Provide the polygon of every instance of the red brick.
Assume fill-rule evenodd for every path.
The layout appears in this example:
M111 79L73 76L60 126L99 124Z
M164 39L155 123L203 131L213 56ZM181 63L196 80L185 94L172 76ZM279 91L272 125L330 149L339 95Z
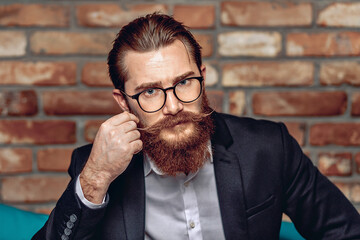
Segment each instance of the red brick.
M93 142L97 133L98 129L99 129L101 124L107 120L88 120L85 125L84 136L86 141L89 142Z
M339 190L350 200L351 190L351 185L352 185L351 183L335 182L334 183Z
M149 4L127 5L126 9L122 8L117 4L85 4L77 6L76 11L78 21L79 25L89 27L121 27L138 17L157 11L164 13L168 12L166 5L162 4Z
M27 177L23 176L19 177L7 177L2 179L2 186L1 193L2 199L6 202L26 202L31 203L42 202L55 201L59 198L69 182L70 178L66 176L48 176L34 175L36 176Z
M6 91L0 92L0 116L27 116L34 115L38 112L37 102L37 98L36 93L32 90L24 90L22 91Z
M354 183L351 188L351 201L355 203L360 203L360 184L358 183Z
M32 153L31 149L25 148L0 148L0 173L10 173L31 172L32 170Z
M339 27L360 27L360 18L359 14L360 10L360 3L332 3L324 9L320 11L318 15L317 24L322 26Z
M356 56L360 55L360 32L337 32L327 33L323 33L292 33L288 34L287 39L287 44L286 51L288 56Z
M329 62L323 63L321 64L320 73L320 81L322 85L333 85L338 86L342 84L348 84L356 86L360 86L360 65L358 62L342 61L340 62Z
M46 32L36 32L32 35L30 39L31 51L36 54L57 55L75 54L98 55L107 55L112 46L112 42L115 38L115 34L112 32L81 33L77 32L59 32L50 31Z
M31 120L0 120L0 143L11 144L55 144L76 143L76 132L75 134L76 127L75 122L71 121L57 120L49 120L45 121Z
M356 154L354 160L355 158L356 167L356 171L359 175L360 173L360 152Z
M70 10L68 6L54 5L30 4L14 4L10 5L0 6L0 26L15 26L30 27L28 26L64 27L69 26L69 10Z
M281 35L277 32L264 32L239 31L235 32L228 32L219 34L218 37L219 52L220 56L243 56L266 57L275 57L280 53L281 49Z
M9 61L5 61L0 63L0 85L37 85L41 86L64 85L76 85L76 62L27 62Z
M353 93L352 97L352 101L351 114L354 116L360 116L360 92L355 92L357 93Z
M199 29L214 28L215 22L215 6L213 5L175 5L174 7L174 11L173 15L175 19L183 23L187 26L194 29Z
M222 84L227 87L242 86L309 86L313 84L314 72L314 67L313 63L308 62L290 61L288 62L256 62L234 63L230 63L223 65L222 74Z
M360 146L360 123L319 123L311 126L310 131L310 144L320 146L329 145L331 144L345 146Z
M55 208L56 204L52 203L54 204L50 204L48 203L44 206L35 207L33 211L37 213L50 215L51 211Z
M12 31L1 31L0 34L0 57L12 57L21 56L25 55L26 51L27 42L26 39L24 32Z
M309 158L311 158L310 152L307 150L303 150L305 149L302 150L305 155Z
M241 115L245 114L245 110L246 103L245 92L243 91L234 91L229 93L229 113L233 115L241 116Z
M352 173L352 154L350 153L321 153L319 154L318 167L320 171L320 172L327 176L350 176Z
M310 91L298 91L296 92L260 92L253 95L252 105L254 114L269 116L329 116L340 115L345 112L347 104L347 96L345 92L337 91L330 92Z
M108 87L113 86L112 82L108 74L108 67L106 63L107 62L90 62L85 64L82 70L82 82L87 85L89 86L93 86L102 87L100 86Z
M218 77L219 79L218 73L215 67L216 66L213 66L211 62L203 62L206 68L206 74L205 85L206 87L211 86L213 86L217 84L218 82Z
M283 213L282 216L282 221L287 222L291 222L291 221L290 217Z
M301 146L303 146L305 142L305 124L296 122L285 122L285 124L289 132L296 140Z
M37 164L39 171L67 171L68 168L70 164L71 159L71 155L73 150L72 148L49 148L45 149L42 149L37 152Z
M223 91L213 90L207 90L206 93L209 100L209 103L212 108L216 111L218 112L222 112L223 108L222 109L223 103L224 95Z
M312 19L312 5L309 3L302 3L296 4L288 2L277 3L271 2L222 2L221 9L221 21L223 25L238 26L310 26Z
M113 98L111 89L107 91L51 91L43 92L42 97L44 106L44 110L47 115L93 115L112 114L116 114L121 112L119 106Z
M211 35L207 34L194 34L195 39L196 39L202 48L202 57L208 57L212 56L213 52L213 39Z

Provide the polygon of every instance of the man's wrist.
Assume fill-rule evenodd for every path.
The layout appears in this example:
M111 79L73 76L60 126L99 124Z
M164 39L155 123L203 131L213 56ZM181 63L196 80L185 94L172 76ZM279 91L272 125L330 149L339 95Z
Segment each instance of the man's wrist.
M92 209L100 208L105 206L107 201L108 201L108 196L107 192L102 198L102 201L100 202L96 201L96 202L91 199L90 199L84 195L84 194L80 179L80 175L79 175L76 180L76 187L75 189L76 193L82 202L83 204Z
M83 193L86 199L93 203L100 204L102 201L107 192L110 182L108 185L106 179L108 179L107 176L99 175L99 172L94 171L90 168L86 166L85 166L83 170L79 175L79 179Z

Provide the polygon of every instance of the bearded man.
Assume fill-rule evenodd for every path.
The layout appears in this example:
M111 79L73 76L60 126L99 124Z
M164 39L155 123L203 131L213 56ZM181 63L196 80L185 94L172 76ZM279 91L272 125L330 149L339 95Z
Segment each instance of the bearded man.
M201 60L200 46L189 31L180 23L169 16L155 13L136 19L121 29L108 56L109 73L115 87L113 95L123 112L102 123L93 144L74 150L69 171L72 179L43 228L35 235L33 239L172 239L278 239L283 212L291 218L299 232L307 239L360 239L360 217L352 205L333 184L320 174L287 131L282 123L236 117L215 112L209 107L205 92L206 69Z

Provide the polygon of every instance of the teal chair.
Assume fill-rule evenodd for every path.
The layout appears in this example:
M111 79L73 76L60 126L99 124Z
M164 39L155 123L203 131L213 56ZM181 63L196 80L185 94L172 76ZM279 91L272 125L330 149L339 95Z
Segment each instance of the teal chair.
M48 218L48 215L35 213L18 209L7 205L0 204L0 240L29 240L44 224ZM303 240L303 239L296 230L293 224L289 222L282 222L280 233L280 240Z
M280 240L304 240L304 239L297 231L293 223L289 222L287 222L283 221L281 225L280 234Z
M0 203L0 240L29 240L44 224L48 218L48 215L44 214L40 214L22 210L9 206Z

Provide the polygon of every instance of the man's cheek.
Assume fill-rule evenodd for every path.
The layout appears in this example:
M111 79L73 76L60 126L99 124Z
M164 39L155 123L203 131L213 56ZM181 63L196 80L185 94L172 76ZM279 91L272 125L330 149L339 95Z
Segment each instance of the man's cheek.
M147 122L146 121L142 115L142 114L139 113L135 110L131 108L130 107L129 112L133 114L137 117L138 117L139 120L138 127L143 128L148 126Z

